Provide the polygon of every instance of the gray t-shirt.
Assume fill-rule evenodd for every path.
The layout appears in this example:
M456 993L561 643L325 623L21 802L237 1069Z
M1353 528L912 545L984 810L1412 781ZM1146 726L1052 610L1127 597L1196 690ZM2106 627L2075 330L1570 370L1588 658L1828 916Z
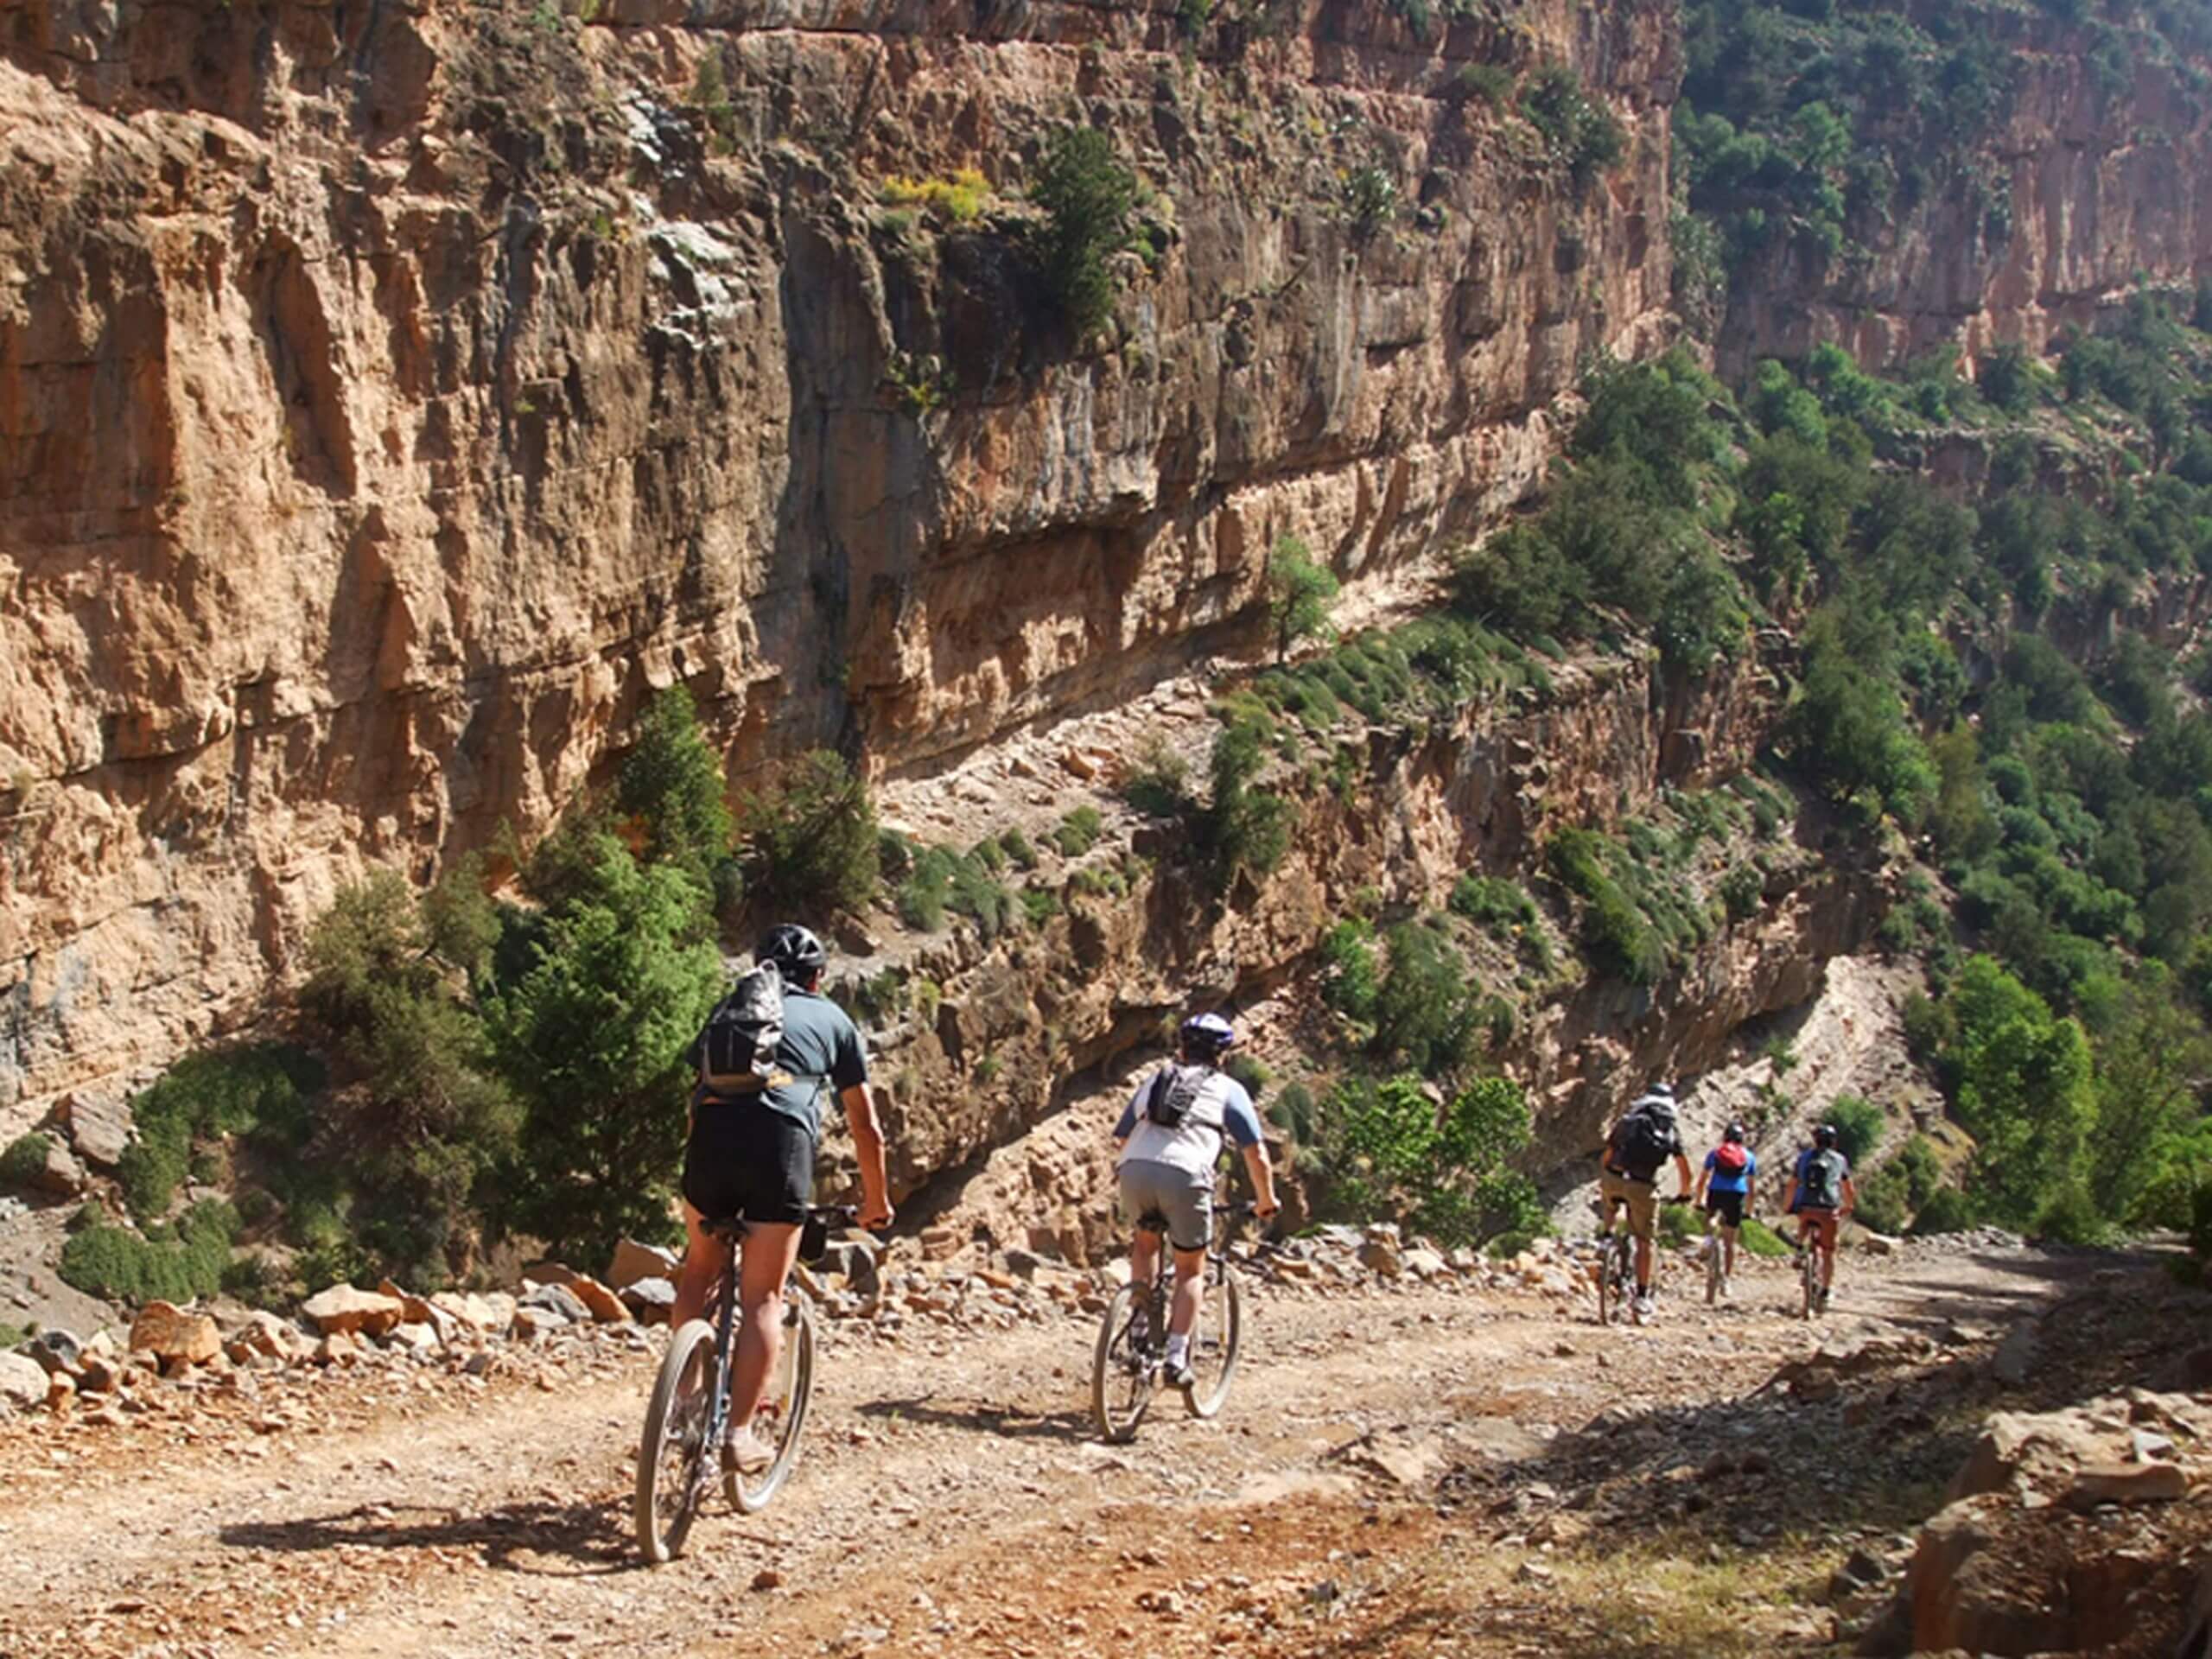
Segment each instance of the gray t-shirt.
M812 1138L820 1141L823 1103L829 1095L868 1081L867 1059L861 1034L850 1018L830 998L785 986L783 1033L778 1050L778 1065L798 1080L766 1091L760 1099L765 1107L804 1125Z

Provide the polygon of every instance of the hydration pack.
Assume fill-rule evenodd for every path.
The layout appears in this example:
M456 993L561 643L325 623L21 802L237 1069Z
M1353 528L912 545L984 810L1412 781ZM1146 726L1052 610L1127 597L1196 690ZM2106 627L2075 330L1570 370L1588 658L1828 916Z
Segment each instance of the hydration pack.
M1213 1067L1200 1065L1182 1065L1170 1061L1156 1072L1146 1094L1144 1113L1147 1121L1170 1130L1180 1127L1188 1116L1205 1084L1212 1074Z
M1714 1171L1722 1176L1732 1177L1742 1174L1747 1166L1748 1155L1746 1149L1741 1143L1724 1142L1714 1148L1713 1155Z
M700 1086L708 1095L723 1096L760 1093L793 1079L777 1069L777 1057L784 1030L783 983L780 972L772 965L761 965L743 975L710 1014L696 1041Z
M1678 1147L1671 1118L1663 1122L1647 1108L1639 1106L1623 1118L1616 1128L1613 1141L1615 1161L1619 1168L1636 1180L1649 1180Z
M1840 1207L1842 1181L1847 1172L1847 1162L1840 1153L1834 1150L1815 1150L1805 1160L1800 1170L1798 1201L1799 1208L1832 1210Z

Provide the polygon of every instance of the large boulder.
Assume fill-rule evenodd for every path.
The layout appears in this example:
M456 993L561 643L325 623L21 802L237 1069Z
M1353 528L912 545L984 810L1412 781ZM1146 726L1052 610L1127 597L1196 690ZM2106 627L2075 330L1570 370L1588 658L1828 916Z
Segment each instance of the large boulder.
M45 1403L49 1391L48 1373L35 1361L21 1353L0 1353L0 1403L19 1409L29 1409Z
M675 1252L659 1247L623 1239L618 1244L606 1276L606 1282L618 1294L641 1281L652 1279L674 1280L680 1259Z
M206 1314L183 1311L165 1301L156 1300L147 1303L132 1325L128 1345L132 1352L150 1354L165 1364L179 1366L203 1364L213 1360L221 1350L221 1337L214 1319Z
M532 1282L525 1280L524 1291L517 1299L517 1313L531 1312L552 1315L562 1323L585 1324L591 1321L591 1313L585 1303L567 1286L556 1283Z
M649 1325L666 1325L671 1320L676 1294L674 1285L666 1279L651 1278L639 1281L625 1288L620 1293L627 1309L640 1323Z
M2024 1484L2061 1480L2075 1466L2110 1456L2107 1439L2068 1414L1993 1413L1947 1491L1947 1500L1955 1501L1986 1493L2008 1491Z
M36 1190L57 1197L72 1197L84 1191L86 1173L76 1157L59 1141L48 1137L43 1160L31 1173L29 1185Z
M66 1097L59 1109L76 1154L99 1168L112 1170L119 1162L131 1139L132 1116L128 1097L121 1093L93 1090L77 1093Z
M22 1351L50 1375L65 1374L74 1379L82 1368L83 1345L67 1331L54 1328L42 1331L25 1345Z
M388 1332L400 1323L405 1312L399 1298L341 1284L326 1289L302 1305L302 1313L322 1335L363 1333L376 1337Z
M249 1356L258 1356L287 1363L298 1359L308 1344L302 1332L288 1321L265 1310L251 1310L232 1332L231 1345ZM235 1360L240 1356L234 1352L231 1357Z

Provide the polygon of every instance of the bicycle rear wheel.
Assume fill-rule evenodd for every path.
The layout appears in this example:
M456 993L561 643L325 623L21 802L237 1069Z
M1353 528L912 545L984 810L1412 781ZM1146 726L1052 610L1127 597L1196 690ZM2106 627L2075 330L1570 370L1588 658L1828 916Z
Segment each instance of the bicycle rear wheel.
M1236 1278L1224 1270L1221 1282L1210 1289L1191 1343L1190 1363L1195 1380L1183 1390L1185 1407L1192 1415L1203 1420L1214 1418L1227 1398L1237 1362L1241 1332L1241 1295Z
M794 1285L785 1289L782 1340L776 1369L768 1378L753 1426L757 1435L776 1448L776 1458L766 1469L749 1474L741 1473L724 1455L724 1491L730 1503L741 1514L753 1515L766 1508L786 1482L795 1465L810 1402L815 1360L815 1337L810 1298Z
M1140 1342L1135 1325L1145 1302L1135 1286L1124 1286L1116 1290L1103 1316L1095 1350L1092 1395L1095 1421L1103 1438L1113 1443L1131 1439L1147 1409L1156 1386L1149 1342Z
M639 1447L632 1522L639 1548L651 1563L665 1563L681 1553L704 1490L705 1441L711 1386L721 1381L715 1374L713 1326L694 1319L673 1334L652 1393Z
M1817 1253L1810 1249L1803 1250L1800 1256L1801 1300L1800 1319L1808 1322L1815 1317L1817 1304L1818 1264Z
M1619 1252L1617 1243L1609 1238L1605 1243L1604 1255L1600 1258L1598 1277L1599 1301L1599 1316L1601 1325L1610 1325L1621 1317L1624 1311L1622 1293L1625 1279L1621 1272Z

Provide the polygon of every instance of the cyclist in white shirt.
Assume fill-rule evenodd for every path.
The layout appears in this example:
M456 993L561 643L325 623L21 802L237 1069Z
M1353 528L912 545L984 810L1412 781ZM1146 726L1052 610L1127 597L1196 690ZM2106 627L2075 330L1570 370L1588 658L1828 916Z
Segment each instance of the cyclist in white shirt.
M1130 1257L1133 1283L1148 1286L1155 1273L1162 1230L1173 1250L1176 1278L1166 1351L1168 1382L1175 1387L1190 1385L1189 1348L1202 1309L1217 1167L1226 1140L1239 1147L1253 1181L1258 1217L1267 1219L1278 1210L1272 1173L1255 1109L1244 1086L1220 1069L1220 1061L1236 1039L1229 1021L1209 1013L1191 1017L1179 1028L1179 1061L1168 1064L1138 1085L1114 1133L1120 1152L1119 1179L1122 1206L1135 1224Z

